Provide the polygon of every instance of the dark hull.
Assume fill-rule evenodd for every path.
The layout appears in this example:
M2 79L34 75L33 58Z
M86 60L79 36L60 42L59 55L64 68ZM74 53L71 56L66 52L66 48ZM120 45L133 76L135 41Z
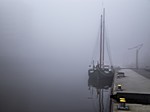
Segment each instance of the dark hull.
M114 74L113 72L106 73L105 71L101 70L97 70L99 69L95 70L92 72L92 70L89 70L88 74L89 72L89 76L88 85L96 88L99 89L107 88L112 86Z

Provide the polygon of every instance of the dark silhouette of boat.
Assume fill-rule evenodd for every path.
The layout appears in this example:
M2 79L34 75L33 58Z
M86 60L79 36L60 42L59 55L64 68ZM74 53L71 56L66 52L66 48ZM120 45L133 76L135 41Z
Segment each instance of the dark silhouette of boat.
M104 62L104 50L105 50L104 48L105 44L104 46L105 40L105 34L104 36L105 32L105 8L103 11L103 15L101 15L101 23L100 27L101 25L100 32L100 59L96 66L95 65L93 60L93 62L92 69L91 67L88 71L89 78L88 83L89 86L97 87L95 88L100 89L111 87L111 86L113 82L114 73L115 73L112 65L108 66L110 65L105 65Z
M107 71L99 69L97 69L93 71L91 70L89 70L89 74L88 85L94 87L98 89L102 89L106 88L111 87L113 82L114 72L112 71Z

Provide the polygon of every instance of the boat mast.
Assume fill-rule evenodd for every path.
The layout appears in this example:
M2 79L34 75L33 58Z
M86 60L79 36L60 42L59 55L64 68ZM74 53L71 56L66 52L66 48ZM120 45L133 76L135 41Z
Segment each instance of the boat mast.
M100 24L101 22L100 27L100 61L99 68L101 68L102 60L102 14L101 17Z
M102 54L102 67L104 67L104 60L105 48L104 50L105 46L105 8L103 8L103 24L102 31L103 29L102 35L103 33L102 40L103 40L102 45L103 46L102 51L103 49Z

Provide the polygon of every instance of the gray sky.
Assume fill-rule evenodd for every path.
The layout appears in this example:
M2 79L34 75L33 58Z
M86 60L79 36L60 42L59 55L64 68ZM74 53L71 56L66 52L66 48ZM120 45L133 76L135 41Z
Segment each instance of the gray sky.
M88 67L91 63L94 51L97 53L95 57L98 55L98 39L100 23L100 15L104 6L106 9L106 36L110 44L112 60L114 65L121 66L135 66L135 50L129 51L128 48L133 47L141 43L145 44L140 51L139 58L140 66L150 65L149 39L150 33L150 0L103 0L103 7L102 5L102 1L98 0L0 0L0 91L0 101L1 107L0 109L6 112L14 111L43 112L80 112L82 111L89 112L93 111L93 103L88 99L89 95L88 86ZM106 55L106 63L109 63L107 53Z
M150 57L149 50L149 45L150 37L149 39L150 31L149 33L150 25L150 12L149 14L150 6L149 8L150 1L146 0L142 1L143 0L131 0L133 1L127 0L122 0L124 1L117 0L113 1L107 0L107 4L106 9L108 10L107 21L109 32L108 31L109 34L110 42L112 50L111 49L114 62L115 63L116 61L116 64L122 63L123 65L128 64L134 63L135 61L135 50L129 51L128 52L127 48L133 47L141 43L145 44L144 45L140 52L139 57L140 63L143 65L149 64L149 55Z
M113 62L116 65L126 66L131 64L134 65L135 61L135 50L129 51L127 49L141 43L145 44L144 45L140 52L140 63L147 65L150 56L149 51L150 19L150 1L148 0L107 0L103 1L103 6L102 5L102 1L98 0L0 0L0 13L1 17L0 22L0 47L1 56L25 58L39 58L48 59L59 64L65 65L65 63L86 66L91 63L95 41L97 40L100 19L100 15L102 11L102 7L106 8L106 35L109 40Z

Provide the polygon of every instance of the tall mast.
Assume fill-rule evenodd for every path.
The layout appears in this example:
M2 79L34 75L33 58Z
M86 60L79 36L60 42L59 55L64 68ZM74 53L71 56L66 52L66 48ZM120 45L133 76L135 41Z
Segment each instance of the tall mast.
M104 60L105 48L105 8L103 8L103 29L102 27L103 32L102 30L103 34L102 32L103 35L102 38L103 36L102 41L103 39L102 47L103 45L102 54L102 66L104 66Z
M101 68L102 60L102 16L101 14L101 18L100 31L100 63L99 67Z

